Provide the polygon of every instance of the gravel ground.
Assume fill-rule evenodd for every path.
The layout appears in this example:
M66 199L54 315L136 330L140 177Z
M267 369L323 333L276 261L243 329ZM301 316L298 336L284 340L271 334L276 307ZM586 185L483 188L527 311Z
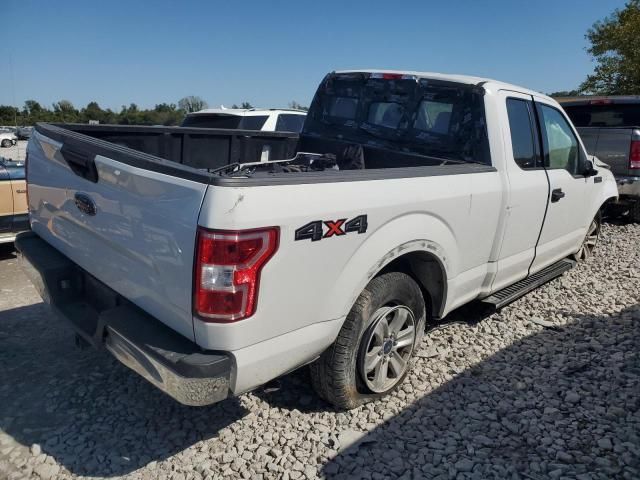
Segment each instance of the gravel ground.
M454 313L449 323L429 332L418 354L412 374L400 389L386 399L349 412L337 412L314 396L305 368L282 379L280 389L261 390L205 408L187 408L172 401L104 353L75 349L69 330L51 315L19 271L14 256L6 252L0 263L0 477L19 478L121 477L143 479L283 478L474 478L553 479L640 478L640 225L605 225L597 256L494 315L472 305Z
M9 159L16 161L24 160L26 155L26 148L28 142L24 140L19 140L14 146L10 147L0 147L0 156Z

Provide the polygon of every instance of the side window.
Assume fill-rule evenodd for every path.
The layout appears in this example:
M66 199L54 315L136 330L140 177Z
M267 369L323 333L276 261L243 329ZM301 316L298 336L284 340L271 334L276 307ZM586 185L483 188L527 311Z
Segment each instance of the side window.
M524 100L513 98L507 98L507 108L514 160L523 169L533 169L537 167L537 151L534 133L532 126L533 124L532 119L531 102Z
M277 131L292 132L301 132L305 119L306 115L290 114L279 114L278 117L275 130Z
M555 108L542 104L538 104L540 115L542 121L543 137L547 148L548 156L546 160L546 167L552 169L564 169L573 175L577 172L579 164L579 145L577 139L570 126L563 115Z

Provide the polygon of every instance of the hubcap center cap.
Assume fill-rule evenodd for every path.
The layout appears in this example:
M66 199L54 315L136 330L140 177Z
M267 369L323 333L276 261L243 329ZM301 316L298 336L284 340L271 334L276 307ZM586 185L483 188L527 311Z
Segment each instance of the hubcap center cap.
M383 347L383 351L385 355L389 354L391 351L393 347L393 342L392 340L388 340L384 342Z

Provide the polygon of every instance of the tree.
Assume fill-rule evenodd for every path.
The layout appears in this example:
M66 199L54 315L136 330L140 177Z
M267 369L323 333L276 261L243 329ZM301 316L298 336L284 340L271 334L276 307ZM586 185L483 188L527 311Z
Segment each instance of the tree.
M303 106L296 101L294 100L289 103L289 108L299 110L307 111L310 109L307 107Z
M609 95L632 94L640 93L640 0L629 0L623 9L617 9L612 14L601 21L596 22L587 32L586 37L591 45L587 50L597 63L593 73L581 84L580 89L583 93Z
M195 96L188 96L179 100L178 107L188 113L195 112L207 108L207 104L201 97Z
M568 91L559 91L548 94L549 96L554 98L565 97L570 97L577 96L581 93L577 90L572 90Z
M244 101L246 102L242 102L240 108L245 109L249 109L254 108L251 104L250 102Z

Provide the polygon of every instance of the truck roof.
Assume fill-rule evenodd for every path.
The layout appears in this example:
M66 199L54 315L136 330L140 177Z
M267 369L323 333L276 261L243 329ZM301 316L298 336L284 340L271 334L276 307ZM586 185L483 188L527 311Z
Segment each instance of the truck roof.
M263 115L273 113L289 113L293 114L306 115L305 111L294 109L278 109L274 108L270 109L262 109L254 108L246 109L226 108L223 107L219 108L211 108L189 113L188 115L213 114L219 114L241 116L252 116Z
M434 79L455 82L472 85L476 85L481 84L498 89L511 90L548 99L553 101L553 99L542 93L523 87L487 78L481 77L457 74L448 74L433 72L425 72L398 70L362 69L353 69L351 70L343 70L334 72L339 74L346 73L370 73L393 74L412 75L421 78Z
M555 100L564 106L596 105L613 104L640 104L640 95L614 95L608 96L586 95L585 96L565 97L559 97Z

